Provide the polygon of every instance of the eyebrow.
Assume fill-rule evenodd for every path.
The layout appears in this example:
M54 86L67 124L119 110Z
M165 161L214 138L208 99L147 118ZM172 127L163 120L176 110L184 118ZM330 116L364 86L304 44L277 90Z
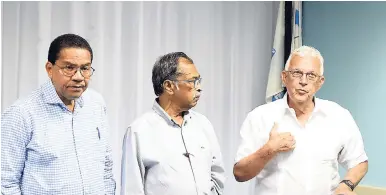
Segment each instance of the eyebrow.
M64 61L64 64L74 66L79 66L77 65L67 61ZM81 66L91 66L91 63L88 63L80 65Z
M192 78L197 79L197 78L201 78L201 75L196 76L192 77Z
M299 69L293 69L289 71L300 71L304 73L317 73L315 71L311 71L305 72Z
M191 73L177 72L177 74L183 75L187 77L190 75L191 75ZM195 76L193 77L187 79L189 80L190 79L194 79L201 78L201 75L197 75L199 76Z
M189 80L201 78L201 75L197 75L199 76L190 77L192 78L187 78L187 80Z

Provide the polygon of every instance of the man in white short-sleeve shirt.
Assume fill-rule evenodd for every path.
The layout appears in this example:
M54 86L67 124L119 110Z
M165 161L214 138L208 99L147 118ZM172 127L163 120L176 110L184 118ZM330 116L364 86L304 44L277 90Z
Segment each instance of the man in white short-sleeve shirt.
M255 190L256 195L324 195L337 194L351 195L355 194L353 190L367 172L368 163L361 134L350 112L336 103L314 97L315 93L320 89L324 82L323 69L323 58L317 49L306 46L302 46L292 52L281 75L282 81L288 90L284 98L258 107L249 113L244 122L240 132L242 140L238 150L234 167L234 175L237 181L244 182L256 177ZM339 164L348 170L344 178L340 179L338 168Z

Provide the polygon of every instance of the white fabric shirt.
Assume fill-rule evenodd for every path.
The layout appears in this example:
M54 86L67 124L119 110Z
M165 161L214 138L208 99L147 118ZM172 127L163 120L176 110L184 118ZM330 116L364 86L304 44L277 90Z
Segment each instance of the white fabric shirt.
M278 132L289 132L295 137L296 143L296 148L292 151L280 153L267 163L263 170L256 176L255 191L255 195L331 195L340 182L340 177L338 171L338 163L347 169L349 169L368 159L365 152L361 134L350 112L336 103L329 101L315 98L315 108L304 128L298 123L294 110L287 105L287 95L282 99L260 106L256 108L248 114L243 124L240 132L242 141L239 147L235 161L237 162L253 153L259 149L268 141L270 132L275 122L279 122Z
M197 112L191 111L185 113L182 127L176 124L155 100L153 107L153 111L145 114L133 122L129 127L124 139L122 165L121 195L189 195L222 194L223 187L225 178L222 158L218 142L214 131L212 125L207 118ZM186 151L191 155L185 156Z

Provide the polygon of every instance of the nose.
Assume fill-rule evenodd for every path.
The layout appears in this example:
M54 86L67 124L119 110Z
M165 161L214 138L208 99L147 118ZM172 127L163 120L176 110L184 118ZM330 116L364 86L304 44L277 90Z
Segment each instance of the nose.
M195 87L196 91L201 92L202 90L201 86L201 82L197 82L196 86Z
M79 68L72 77L72 80L77 81L83 81L84 79L83 75L81 73Z
M304 74L303 73L302 77L299 78L299 84L303 86L304 86L308 84L307 76Z

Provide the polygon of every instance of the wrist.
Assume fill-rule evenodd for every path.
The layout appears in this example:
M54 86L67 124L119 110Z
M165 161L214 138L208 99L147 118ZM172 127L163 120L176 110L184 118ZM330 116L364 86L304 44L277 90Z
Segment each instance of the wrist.
M279 151L277 149L271 141L270 139L265 145L267 149L270 154L275 154Z
M353 191L350 186L349 186L346 184L342 182L340 183L339 184L337 190L342 191Z

